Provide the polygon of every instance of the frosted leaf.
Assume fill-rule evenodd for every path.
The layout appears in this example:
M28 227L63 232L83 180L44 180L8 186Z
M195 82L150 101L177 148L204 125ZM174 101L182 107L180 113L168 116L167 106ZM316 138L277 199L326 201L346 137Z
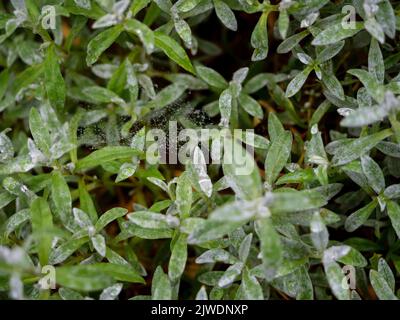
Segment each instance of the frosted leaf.
M341 108L337 109L338 114L342 116L347 116L351 114L354 110L349 108Z
M33 164L42 163L46 162L47 160L47 159L43 153L38 149L34 141L30 138L29 137L27 143L29 152L29 156Z
M279 4L279 10L281 11L287 9L293 5L295 3L291 0L282 0Z
M206 289L204 285L200 288L200 289L196 295L195 300L208 300L208 297Z
M312 59L310 56L304 53L297 53L297 56L300 61L301 62L306 65L307 65L311 64L313 60Z
M143 128L139 131L138 131L132 139L130 146L131 147L135 149L142 150L144 150L145 144L145 137L146 133L145 128Z
M306 28L312 25L316 20L319 16L319 11L318 11L308 14L306 18L301 21L301 23L300 27L302 28Z
M9 295L11 299L18 300L23 300L24 298L23 285L20 275L14 272L10 278L9 283L10 288Z
M166 217L166 221L167 223L171 228L175 228L179 226L180 225L180 221L179 218L178 218L171 214L167 214Z
M381 212L385 212L384 211L386 207L386 201L380 196L377 197L378 202Z
M205 264L210 263L221 262L229 264L234 263L238 260L227 251L223 249L211 249L206 251L198 257L196 258L195 262L198 264Z
M373 17L377 13L379 9L378 5L379 1L375 0L366 0L365 2L364 0L363 7L365 12L368 18L369 17Z
M205 160L204 155L200 148L196 146L193 153L193 165L195 169L198 178L198 182L202 191L209 197L211 197L212 193L212 183L207 173L206 161Z
M337 260L346 255L350 252L351 247L346 245L341 245L339 246L332 246L324 251L323 256L323 263L327 265Z
M166 192L169 193L169 190L167 184L163 181L157 178L153 177L148 177L147 179L152 183L159 187Z
M226 287L233 283L235 280L240 274L244 266L243 262L239 262L235 264L230 266L225 272L221 278L219 279L218 284L219 287L222 288Z
M318 125L316 124L314 124L311 129L312 130L310 130L312 135L314 135L318 133Z
M104 289L100 295L99 299L102 300L113 300L117 299L120 292L121 292L123 285L120 283L118 283L110 287Z
M107 14L96 21L92 26L93 29L96 29L109 27L114 25L118 23L118 19L116 15L112 14Z
M320 251L322 251L327 247L329 239L329 235L327 229L320 216L319 212L315 212L310 224L311 236L312 241L315 247L316 248Z
M117 68L118 67L112 64L98 64L91 67L92 72L97 76L103 79L110 79L116 70Z
M65 123L63 126L59 127L55 134L52 135L52 144L50 148L51 160L56 160L58 159L66 153L73 149L75 146L70 142L68 134L69 134L69 124Z
M0 133L0 162L4 162L14 157L14 148L12 142L7 136L5 133L7 132L5 131L4 131Z
M116 2L113 6L113 12L118 16L122 16L123 14L126 10L130 4L130 0L123 0Z
M73 208L74 221L78 224L77 225L84 229L91 227L93 227L93 225L87 213L78 208Z
M87 10L91 9L91 1L89 0L74 0L75 4L79 7L80 7L84 9L89 9Z
M15 10L26 11L26 9L25 0L11 0L11 3Z
M0 261L4 261L8 264L13 265L21 264L25 262L25 253L22 248L16 247L12 249L9 248L4 246L0 246Z
M236 71L233 75L233 76L232 80L237 83L241 84L246 79L249 69L250 68L245 67Z
M91 237L91 241L93 245L93 246L99 255L103 257L106 255L106 247L105 238L100 234L98 234ZM94 233L92 232L88 231L90 232L88 233ZM89 228L90 230L90 227Z
M126 163L122 164L119 170L118 175L115 181L117 183L127 179L128 178L134 175L138 166L138 162L134 163Z
M288 171L292 173L300 169L301 168L299 164L297 163L290 163L286 165L285 166L285 167Z

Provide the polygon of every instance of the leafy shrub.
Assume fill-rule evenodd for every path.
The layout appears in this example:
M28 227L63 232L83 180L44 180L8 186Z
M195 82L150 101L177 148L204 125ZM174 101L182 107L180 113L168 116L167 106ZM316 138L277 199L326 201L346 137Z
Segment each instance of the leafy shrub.
M0 263L0 289L2 298L59 299L286 299L398 299L395 284L400 267L400 124L398 118L400 107L400 55L398 37L400 5L386 0L345 1L311 0L282 1L230 0L121 0L15 0L0 3L0 100L1 122L0 145L0 220L1 232ZM194 148L188 163L174 165L151 161L145 151L145 131L155 127L164 130L172 119L179 122L178 128L212 128L249 129L255 153L244 155L252 170L246 174L237 174L240 163L207 164L199 148ZM248 141L242 138L233 144L242 149Z

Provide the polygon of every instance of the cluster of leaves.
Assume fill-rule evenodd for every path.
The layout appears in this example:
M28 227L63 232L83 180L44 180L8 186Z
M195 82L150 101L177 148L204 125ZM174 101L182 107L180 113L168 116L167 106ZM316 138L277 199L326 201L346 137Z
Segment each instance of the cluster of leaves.
M396 283L400 269L400 119L400 49L399 44L400 4L387 0L330 1L326 0L177 0L15 0L0 2L0 115L0 296L6 299L327 299L399 299ZM254 156L246 152L246 161L254 169L247 175L236 174L242 163L207 164L200 148L195 147L188 162L180 166L157 164L145 157L145 131L172 115L186 128L256 129L253 137ZM48 289L40 284L46 266L54 267L56 286ZM343 266L355 276L356 288L347 285ZM243 148L244 139L232 141L235 148ZM341 12L345 6L355 12Z

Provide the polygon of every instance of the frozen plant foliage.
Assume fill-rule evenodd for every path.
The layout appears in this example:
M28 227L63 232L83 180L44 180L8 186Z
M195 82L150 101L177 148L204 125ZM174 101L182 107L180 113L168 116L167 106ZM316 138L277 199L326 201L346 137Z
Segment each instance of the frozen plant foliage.
M103 300L131 299L264 300L372 300L397 300L400 296L399 280L400 199L400 103L399 2L387 0L344 1L312 0L252 1L200 0L100 0L32 1L0 1L0 299Z

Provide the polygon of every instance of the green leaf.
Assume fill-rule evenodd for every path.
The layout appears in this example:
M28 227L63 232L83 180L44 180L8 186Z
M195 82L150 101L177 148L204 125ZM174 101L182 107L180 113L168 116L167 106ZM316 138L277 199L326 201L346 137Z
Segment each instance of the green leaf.
M37 245L40 264L43 266L47 265L48 263L51 250L51 246L53 238L49 232L53 227L53 220L51 212L48 204L45 199L39 197L32 201L30 208L31 216L32 229L37 238Z
M81 180L80 179L78 190L79 192L80 208L89 215L91 221L94 223L96 222L98 218L96 209L92 199L89 193L86 188L85 183Z
M190 234L188 238L188 243L193 244L198 244L217 239L233 231L239 227L244 224L243 220L237 221L225 221L207 220L203 220L202 223L194 227L194 230ZM237 208L233 215L240 214L240 210L241 209Z
M260 241L260 247L261 257L265 271L268 277L274 275L276 271L280 264L283 254L283 250L280 238L273 225L272 226L272 222L269 218L265 218L257 221L257 226L256 230Z
M400 184L395 184L388 187L384 190L384 196L390 199L396 199L400 198Z
M395 289L395 278L393 273L386 261L382 258L380 258L378 262L378 270L379 274L383 277L393 292Z
M251 46L255 49L252 56L252 61L259 61L264 59L267 57L268 53L269 46L268 41L268 33L267 29L268 11L262 14L259 19L252 33L251 38Z
M4 69L0 74L0 101L2 100L4 96L7 91L7 89L9 86L9 80L10 74L8 69Z
M290 52L297 44L309 34L309 30L305 30L297 34L295 34L291 36L279 44L278 48L277 49L277 53L282 54Z
M182 218L189 217L192 203L192 187L188 174L184 171L179 177L177 181L176 194L176 203L178 210L179 211Z
M233 189L239 198L249 200L259 197L262 193L262 185L258 167L252 155L235 140L225 139L224 144L224 159L222 166L225 177L228 179L229 186Z
M106 246L105 239L101 234L97 234L92 237L91 238L91 242L94 248L101 257L105 257L106 253Z
M63 110L66 96L66 90L65 83L63 77L61 73L60 66L54 45L51 45L47 52L46 58L44 62L44 72L45 86L48 98L52 106L57 110Z
M289 158L291 152L292 144L292 136L290 131L284 131L274 140L273 140L268 152L265 162L265 178L267 182L271 185L273 184L286 164Z
M29 116L29 127L32 135L37 145L42 152L48 156L50 156L51 139L50 134L45 124L36 108L31 108Z
M269 204L269 208L272 213L275 214L303 211L323 207L327 203L327 199L325 195L319 189L313 190L314 189L298 191L291 189L284 191L278 191L273 193L271 199L272 202ZM265 197L269 197L268 193Z
M299 92L302 87L304 84L313 68L311 67L313 66L307 66L304 70L300 72L291 80L286 89L286 97L290 97L294 96L297 92Z
M362 169L367 179L368 183L377 194L379 194L385 187L385 179L382 171L378 164L370 157L366 155L362 155L364 156L361 156L361 163Z
M363 23L359 22L355 22L355 28L343 28L342 21L338 21L338 22L326 28L316 36L312 42L312 45L319 46L334 44L340 41L353 36L363 29L364 27Z
M168 275L170 279L173 283L179 280L185 269L187 257L187 235L181 233L177 238L177 240L173 243L168 268Z
M117 219L121 217L125 216L128 211L127 209L123 208L112 208L101 215L95 225L96 232L99 232L105 228L108 224Z
M388 215L391 221L393 227L398 237L400 238L400 208L399 204L394 201L390 200L386 202L387 210Z
M341 268L338 263L335 262L331 262L327 264L324 264L324 268L327 279L330 287L333 293L337 299L342 300L350 300L350 293L348 289L344 288L342 284L345 277L344 273L343 273Z
M343 165L357 159L367 152L373 148L382 140L392 135L392 131L390 129L386 129L374 134L367 136L359 138L341 146L335 151L335 155L332 159L332 164L335 166Z
M222 0L213 0L214 6L216 13L217 16L222 23L229 29L233 31L237 31L237 22L235 16L233 12L227 4Z
M393 292L383 276L375 270L370 270L369 276L370 278L371 284L375 292L380 300L398 300L398 299Z
M154 32L155 42L155 46L163 51L169 58L175 62L184 69L194 74L195 74L195 71L190 61L190 60L185 51L175 40L168 36L158 31Z
M81 171L90 169L102 164L108 162L120 159L126 159L131 157L140 155L141 152L135 149L129 147L123 146L108 146L93 152L84 158L79 160L76 165L76 170Z
M375 15L376 18L379 24L382 28L385 33L388 37L393 39L395 37L396 29L396 18L394 10L389 0L383 0L378 4L379 8L379 9Z
M200 65L196 66L196 72L199 78L206 82L209 85L216 88L220 89L224 89L229 86L228 85L227 81L216 71L210 68L203 66Z
M151 54L154 50L154 46L155 40L153 32L148 26L135 19L130 19L125 21L125 30L138 36L140 40L143 44L146 50L146 54Z
M357 229L365 223L376 207L377 206L377 202L375 201L371 201L370 203L358 210L353 213L348 217L347 218L345 222L345 227L346 231L351 232L355 231Z
M289 16L286 9L280 11L278 21L278 29L280 34L283 39L286 39L287 33L289 26L290 21L289 20Z
M82 237L84 238L72 239L71 239L63 243L53 250L52 251L49 258L49 263L53 265L62 263L63 262L69 257L86 243L89 241L88 237Z
M130 221L143 228L156 229L167 229L170 227L167 220L167 216L162 214L156 213L149 211L137 211L132 213L128 214L128 218Z
M138 0L133 2L131 7L130 9L132 13L133 16L136 16L137 13L141 11L141 10L145 8L150 4L151 0Z
M54 171L52 175L51 192L51 197L53 201L55 212L60 217L62 222L66 226L72 216L72 200L70 191L68 185L65 180L62 174L58 171Z
M250 96L246 94L242 93L240 93L239 98L239 103L242 108L249 114L257 118L262 119L263 117L263 111L259 103Z
M347 71L348 73L353 75L357 77L362 83L366 89L369 94L378 102L383 102L384 96L384 87L375 79L374 75L370 73L365 70L357 69L352 69Z
M102 87L98 86L91 86L83 89L83 92L87 98L96 103L109 103L124 104L124 100L122 99L116 94L112 91Z
M172 296L172 290L170 282L167 275L164 273L161 266L158 266L153 276L151 291L152 293L152 299L155 300L171 300Z
M385 35L383 29L379 23L378 23L374 17L370 17L365 20L364 26L365 28L372 36L373 37L381 43L383 44L385 41Z
M368 70L375 78L377 82L382 84L384 80L385 73L385 69L383 57L380 48L379 44L375 39L371 39L371 42L368 57Z
M63 286L69 288L80 291L98 291L110 286L114 283L112 277L103 273L99 273L96 269L92 267L94 265L76 265L74 266L63 266L56 269L56 280L58 284Z
M110 47L115 41L119 36L123 30L123 25L117 25L104 31L100 33L90 41L87 47L87 54L86 61L89 66L93 64L98 60L102 53Z
M255 276L250 275L247 269L248 268L244 268L242 276L242 285L241 283L243 293L245 297L245 299L250 300L263 300L264 298L262 288Z

